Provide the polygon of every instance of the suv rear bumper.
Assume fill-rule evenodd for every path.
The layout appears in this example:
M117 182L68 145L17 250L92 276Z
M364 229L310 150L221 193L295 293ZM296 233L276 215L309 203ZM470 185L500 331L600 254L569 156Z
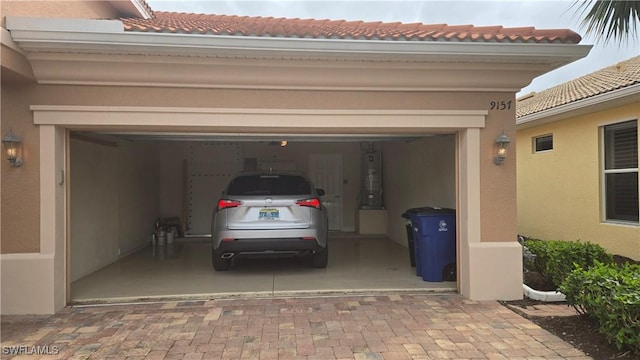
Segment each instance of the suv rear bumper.
M223 253L234 253L238 254L247 253L280 253L303 252L309 252L323 250L325 246L321 246L316 239L292 238L250 238L248 239L236 239L229 241L221 241L216 250Z

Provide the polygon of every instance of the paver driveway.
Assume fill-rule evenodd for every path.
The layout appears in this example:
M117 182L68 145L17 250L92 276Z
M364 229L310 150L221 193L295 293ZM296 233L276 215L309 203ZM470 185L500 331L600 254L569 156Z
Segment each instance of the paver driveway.
M2 358L87 359L115 358L120 359L589 359L582 352L494 301L479 302L466 300L456 294L408 293L389 293L366 296L351 295L298 298L253 298L173 302L68 308L53 316L2 316ZM38 352L50 354L43 356L25 354Z

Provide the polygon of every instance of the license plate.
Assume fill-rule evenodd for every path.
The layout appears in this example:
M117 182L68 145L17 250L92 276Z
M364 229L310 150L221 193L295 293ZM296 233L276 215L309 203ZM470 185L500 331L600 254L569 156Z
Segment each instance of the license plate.
M259 220L278 220L279 218L279 210L277 209L266 208L264 209L260 209L259 214Z

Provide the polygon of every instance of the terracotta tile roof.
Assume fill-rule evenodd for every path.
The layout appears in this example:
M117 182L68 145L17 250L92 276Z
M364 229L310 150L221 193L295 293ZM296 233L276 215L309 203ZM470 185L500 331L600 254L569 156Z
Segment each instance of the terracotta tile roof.
M532 93L517 99L516 114L517 118L581 100L640 83L640 55L570 81L545 90L539 93Z
M124 22L125 31L222 35L303 38L382 40L427 41L471 42L532 43L559 43L578 44L581 39L580 35L568 29L540 30L533 27L507 28L500 26L476 27L472 25L460 25L409 23L394 22L390 23L337 20L322 20L310 19L236 16L180 13L156 11L154 19L127 18L119 19Z

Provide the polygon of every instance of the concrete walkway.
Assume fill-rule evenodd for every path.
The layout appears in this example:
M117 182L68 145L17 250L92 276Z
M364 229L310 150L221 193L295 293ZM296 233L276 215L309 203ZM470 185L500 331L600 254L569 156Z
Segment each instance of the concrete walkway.
M2 358L25 359L318 359L561 359L591 359L572 346L496 302L478 302L465 300L458 294L392 293L369 296L354 295L299 298L267 298L172 302L68 308L53 316L2 316Z

